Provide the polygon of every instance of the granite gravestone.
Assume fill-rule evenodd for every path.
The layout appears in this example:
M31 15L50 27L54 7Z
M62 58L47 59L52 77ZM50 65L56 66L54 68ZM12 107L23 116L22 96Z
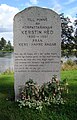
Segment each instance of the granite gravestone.
M60 69L61 51L61 27L60 25L61 23L59 15L53 11L49 9L37 7L29 7L31 8L27 8L24 10L15 15L14 20L14 61L15 83L14 88L15 86L15 99L19 98L18 97L19 91L19 86L24 85L27 80L31 79L35 81L39 84L41 84L50 80L53 75L57 75L58 79L60 79Z

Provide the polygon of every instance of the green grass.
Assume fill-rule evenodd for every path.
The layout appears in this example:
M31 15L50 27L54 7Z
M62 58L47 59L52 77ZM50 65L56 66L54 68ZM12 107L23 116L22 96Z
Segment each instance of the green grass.
M15 102L14 101L14 78L13 74L7 75L9 74L1 75L0 76L0 120L77 120L77 71L75 70L73 71L62 71L61 74L61 78L63 79L67 78L67 80L69 84L69 92L67 96L65 96L67 99L67 103L63 105L58 105L60 106L56 105L56 106L53 105L49 107L45 107L45 105L42 111L35 110L23 107L25 108L21 109L19 108L17 103Z

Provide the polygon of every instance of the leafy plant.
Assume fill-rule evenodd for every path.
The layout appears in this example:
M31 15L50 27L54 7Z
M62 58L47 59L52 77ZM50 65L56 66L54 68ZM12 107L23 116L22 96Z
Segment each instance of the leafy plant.
M21 87L19 90L20 94L19 95L19 100L17 100L19 103L20 108L22 108L24 106L28 106L30 108L34 108L40 110L42 109L44 104L46 105L57 104L64 104L65 102L64 98L63 100L63 94L65 90L65 93L68 93L68 88L67 90L68 82L67 84L66 80L62 81L60 81L56 78L58 77L54 75L51 80L51 81L48 82L43 84L44 85L38 86L38 84L32 81L34 80L31 79L25 83L25 86Z
M32 79L28 79L30 80L26 82L25 85L26 86L24 86L19 89L20 93L19 98L22 100L33 100L31 99L35 100L38 100L39 98L39 87L36 82L35 84Z
M76 62L75 62L71 60L67 60L66 62L62 64L62 68L63 72L65 70L77 70L77 66Z

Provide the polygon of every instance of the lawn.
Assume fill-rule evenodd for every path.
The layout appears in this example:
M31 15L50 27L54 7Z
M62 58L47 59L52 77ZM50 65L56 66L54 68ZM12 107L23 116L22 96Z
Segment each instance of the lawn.
M14 101L14 76L13 74L7 75L9 74L1 75L0 76L0 120L77 120L77 70L72 70L74 71L63 71L61 72L61 76L62 80L66 78L69 84L69 92L66 97L67 99L67 103L63 105L53 105L49 107L45 106L44 106L42 111L40 111L33 109L25 108L25 107L21 109L19 108L17 103L15 102Z

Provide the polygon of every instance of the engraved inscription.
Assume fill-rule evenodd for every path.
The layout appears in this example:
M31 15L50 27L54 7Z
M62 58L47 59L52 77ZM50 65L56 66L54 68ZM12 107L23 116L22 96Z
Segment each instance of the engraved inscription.
M58 72L57 68L52 71L52 64L59 64L60 55L59 57L57 54L58 53L41 53L37 52L39 53L25 53L21 54L23 53L17 53L19 54L15 53L15 65L16 63L15 68L15 72L53 72L57 71ZM46 67L49 65L50 65L50 67Z

